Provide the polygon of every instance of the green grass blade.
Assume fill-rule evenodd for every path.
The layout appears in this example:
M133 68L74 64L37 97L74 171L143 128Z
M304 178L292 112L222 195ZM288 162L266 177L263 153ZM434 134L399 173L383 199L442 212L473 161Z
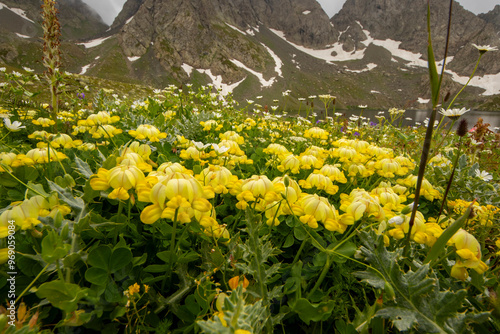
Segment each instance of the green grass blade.
M430 1L428 1L427 6L427 19L428 41L428 45L427 49L428 55L428 64L430 79L431 89L432 103L434 109L437 106L439 97L440 83L439 77L436 65L432 43L431 35L430 16Z

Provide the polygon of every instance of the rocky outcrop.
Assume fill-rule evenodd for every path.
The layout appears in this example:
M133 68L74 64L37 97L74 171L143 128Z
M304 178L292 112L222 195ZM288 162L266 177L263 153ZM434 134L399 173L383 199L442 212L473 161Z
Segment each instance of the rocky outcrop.
M298 1L288 0L173 0L168 2L157 0L129 0L111 28L121 25L119 41L125 55L129 57L141 57L148 53L161 62L166 71L171 72L185 63L196 68L211 69L214 75L223 75L230 83L242 78L247 74L231 62L231 58L239 61L248 67L259 72L264 72L273 62L265 47L251 37L261 29L270 28L283 31L289 40L304 46L320 48L334 41L335 36L327 15L315 0ZM178 79L186 74L181 71L174 73Z
M64 40L87 39L103 33L108 28L98 13L81 0L57 0L57 6L59 13L58 17L61 25L62 38ZM11 18L7 21L7 16L1 20L0 26L7 25L5 29L30 37L41 36L42 32L36 23L41 22L41 0L25 0L21 1L13 0L2 0L1 2L10 8L17 8L23 10L26 16L29 20L24 19L20 16L9 12Z
M362 44L368 37L363 30L367 30L372 38L384 40L389 39L401 42L399 48L421 54L426 60L427 48L427 33L426 24L427 0L347 0L340 12L333 17L331 21L340 37L339 41L344 42L344 50L349 51L366 47ZM453 7L452 24L449 47L449 55L455 57L448 67L463 75L469 75L473 69L479 52L471 44L499 46L500 42L493 25L466 10L454 0ZM431 26L434 51L437 59L441 59L444 53L449 11L449 0L436 0L431 2ZM500 58L494 57L496 59L489 59L489 64L481 63L478 74L500 72Z
M493 10L492 10L487 13L479 14L478 16L485 21L494 25L497 33L500 37L500 5L496 5Z

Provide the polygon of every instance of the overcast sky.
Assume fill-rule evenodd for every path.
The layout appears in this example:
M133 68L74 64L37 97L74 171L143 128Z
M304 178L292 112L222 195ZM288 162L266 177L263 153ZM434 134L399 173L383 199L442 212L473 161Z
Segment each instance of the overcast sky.
M85 2L96 10L107 24L111 25L114 19L121 9L126 0L82 0ZM487 12L495 7L495 5L500 4L500 0L457 0L464 8L477 14ZM337 13L342 7L346 0L316 0L322 5L324 9L330 17Z

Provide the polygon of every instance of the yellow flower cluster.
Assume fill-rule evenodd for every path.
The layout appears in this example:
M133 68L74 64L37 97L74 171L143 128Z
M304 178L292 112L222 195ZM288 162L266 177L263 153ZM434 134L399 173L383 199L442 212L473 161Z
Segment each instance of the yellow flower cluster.
M220 131L218 130L222 129L223 125L214 120L210 120L206 121L202 121L201 120L200 125L203 126L203 131L210 131L214 130L215 131Z
M58 161L66 159L68 157L64 154L55 150L56 149L45 147L39 148L33 149L27 152L25 156L21 154L17 155L17 159L23 161L25 165L29 165L43 163L47 163L53 161Z
M345 225L350 225L364 217L380 222L385 219L385 213L377 196L373 196L365 190L357 188L351 191L350 195L344 194L340 194L341 201L341 205L339 209L345 212L340 218L341 222Z
M98 173L91 177L90 182L91 187L95 190L107 191L110 187L114 189L108 194L108 198L113 199L128 200L130 197L129 190L136 188L137 184L145 178L143 172L136 166L132 160L127 160L127 164L119 164L111 169L99 168Z
M206 168L199 174L195 177L205 186L211 186L216 194L225 194L229 192L229 189L233 188L238 180L238 177L232 174L230 170L223 166L215 165L211 165Z
M150 146L147 144L142 144L138 142L134 141L127 146L122 148L120 157L117 158L117 163L124 165L134 165L138 167L142 172L151 172L154 164L155 167L157 165L150 159L150 155L152 151Z
M432 186L432 185L428 180L424 178L422 182L421 190L419 194L427 199L427 200L432 201L435 199L440 199L442 196L440 192ZM402 185L409 188L415 188L416 186L418 176L414 175L410 175L404 179L397 179L398 184ZM410 198L414 196L411 194Z
M449 241L448 244L456 246L456 253L459 258L453 266L451 270L451 276L463 280L468 278L467 268L473 269L480 274L484 273L489 268L481 259L481 246L474 236L461 228Z
M33 124L38 125L44 127L49 127L55 124L55 121L52 120L48 118L44 118L40 117L37 119L32 121Z
M9 234L9 230L10 222L13 221L15 226L23 230L30 229L41 223L38 217L46 217L48 216L54 218L59 213L61 213L63 217L71 212L71 208L65 204L60 204L57 196L55 195L45 198L39 195L37 195L20 202L11 203L11 208L3 211L0 217L0 238L6 238ZM0 255L0 264L5 263L7 259ZM6 248L0 250L3 253Z
M411 239L420 244L424 244L430 247L432 247L443 231L441 227L434 223L426 223L424 216L420 211L417 211L413 227L411 233ZM388 220L388 224L392 227L394 227L387 232L390 236L398 240L403 239L409 230L409 223L411 215L411 210L406 210L410 213L399 213Z
M76 135L80 133L85 133L87 132L91 134L93 138L97 139L102 138L110 138L122 133L124 131L117 128L110 124L118 122L121 118L118 116L110 116L109 112L101 111L96 114L89 115L86 120L79 120L76 127L74 125L72 134Z
M247 157L236 141L225 139L221 140L221 142L217 144L205 144L186 140L182 137L186 141L178 140L178 143L186 148L182 149L179 155L181 159L197 161L202 165L209 163L215 165L222 165L230 167L233 167L237 164L251 164L254 162ZM242 137L239 137L241 142Z
M475 201L473 208L474 216L469 219L469 223L470 222L484 226L493 226L495 221L498 221L500 218L500 208L489 204L483 206L476 202ZM453 201L448 201L448 205L453 211L459 215L463 215L472 202L465 201L460 199Z
M307 129L304 133L304 137L307 138L321 139L325 140L328 139L329 135L329 132L323 129L316 127L312 127L314 128Z
M161 138L162 139L166 138L168 134L160 132L155 126L148 124L140 124L136 130L129 130L128 133L133 137L138 140L144 140L146 139L152 142L159 142Z

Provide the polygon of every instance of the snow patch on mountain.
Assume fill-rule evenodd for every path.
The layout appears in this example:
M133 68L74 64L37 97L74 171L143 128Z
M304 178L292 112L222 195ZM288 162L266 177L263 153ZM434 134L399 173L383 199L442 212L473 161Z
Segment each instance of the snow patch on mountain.
M220 75L216 75L218 76L213 75L210 69L195 69L200 73L201 73L205 74L211 79L214 86L220 93L223 97L230 93L242 82L246 79L246 77L239 81L235 83L231 84L224 84L222 81L222 76ZM187 64L182 64L185 65Z
M36 24L35 22L27 17L25 11L19 8L11 8L6 5L5 4L0 2L0 10L2 10L4 8L11 11L12 12L26 20Z
M82 45L86 48L90 48L95 47L101 44L105 41L114 36L107 36L109 37L100 38L92 40L87 42L81 43L77 43L78 45Z
M275 77L271 77L269 80L265 80L262 73L257 72L249 68L245 65L239 61L234 59L229 60L238 67L239 67L243 69L252 74L258 78L260 82L262 87L269 87L273 85L275 81Z

